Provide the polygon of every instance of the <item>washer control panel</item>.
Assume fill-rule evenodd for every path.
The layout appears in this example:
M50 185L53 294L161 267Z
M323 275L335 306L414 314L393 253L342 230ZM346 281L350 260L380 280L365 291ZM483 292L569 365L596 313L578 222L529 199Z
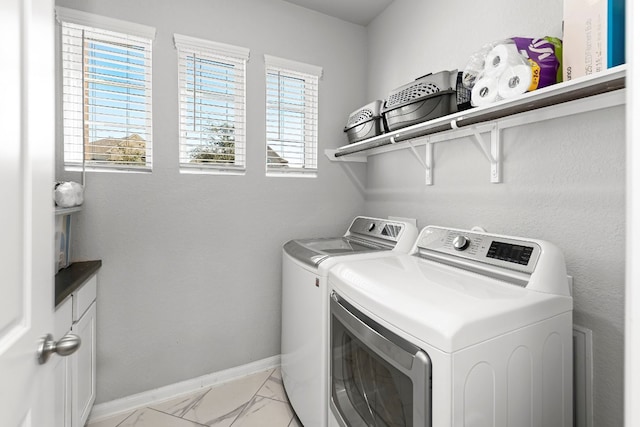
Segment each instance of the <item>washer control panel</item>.
M542 249L536 242L489 234L462 230L450 229L430 226L423 229L416 243L417 252L429 251L443 254L455 260L457 258L464 262L473 261L530 274L534 271Z

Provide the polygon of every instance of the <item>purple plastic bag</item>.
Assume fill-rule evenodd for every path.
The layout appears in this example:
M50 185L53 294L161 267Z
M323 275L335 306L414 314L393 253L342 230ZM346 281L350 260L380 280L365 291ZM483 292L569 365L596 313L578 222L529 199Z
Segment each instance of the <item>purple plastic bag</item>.
M558 71L560 66L560 62L557 53L558 43L562 43L558 39L548 38L530 38L514 37L512 38L519 52L528 60L532 67L533 77L530 91L552 85L558 82Z

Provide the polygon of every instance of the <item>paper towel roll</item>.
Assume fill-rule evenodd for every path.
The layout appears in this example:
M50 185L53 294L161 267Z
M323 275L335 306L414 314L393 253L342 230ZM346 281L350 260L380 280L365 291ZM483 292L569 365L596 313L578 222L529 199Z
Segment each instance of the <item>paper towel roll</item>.
M529 90L532 82L532 70L530 65L520 64L507 67L503 72L498 81L498 95L502 98L511 98L523 94Z
M486 56L484 64L484 72L486 76L498 76L502 74L507 67L522 64L524 61L518 52L514 44L499 44L492 49Z
M492 103L501 99L498 93L498 78L486 76L479 79L474 86L471 93L471 102L473 106L483 106Z

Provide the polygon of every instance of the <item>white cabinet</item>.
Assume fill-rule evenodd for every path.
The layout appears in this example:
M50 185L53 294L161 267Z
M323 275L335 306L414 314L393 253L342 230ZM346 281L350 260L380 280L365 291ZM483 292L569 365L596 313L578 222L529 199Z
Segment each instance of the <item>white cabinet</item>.
M82 344L72 357L71 367L72 387L71 393L72 397L71 403L72 411L72 427L77 427L84 426L88 418L95 399L96 386L95 381L96 373L95 369L96 353L96 304L94 300L87 310L73 325L72 332L80 337Z
M56 308L54 333L57 340L69 332L81 338L81 344L77 351L68 357L62 357L55 355L53 360L56 383L56 402L55 427L81 427L85 425L95 400L96 356L96 307L97 273L95 273L76 289Z
M54 427L71 427L71 366L71 358L53 355L49 363L54 364L55 388L55 404ZM72 316L72 305L71 298L68 298L56 308L54 319L54 329L53 333L54 339L58 340L71 331L73 321Z

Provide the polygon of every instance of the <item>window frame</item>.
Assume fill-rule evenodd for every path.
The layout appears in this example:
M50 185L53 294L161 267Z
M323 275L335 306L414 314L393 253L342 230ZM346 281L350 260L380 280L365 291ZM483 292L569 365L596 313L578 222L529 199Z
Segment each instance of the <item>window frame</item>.
M62 142L61 146L63 163L66 170L116 171L133 172L151 172L153 165L152 79L152 47L156 32L155 28L148 26L67 8L56 6L55 10L59 38L57 46L57 55L59 74L58 82L60 94L61 127L58 134ZM90 71L91 65L84 56L85 49L94 49L86 45L92 38L113 47L126 40L128 50L132 52L140 48L142 65L139 65L144 76L142 101L136 103L145 107L140 111L143 116L144 125L134 126L144 131L135 134L144 134L144 164L124 163L108 160L87 159L85 154L90 132L95 132L95 128L90 129L88 123L88 112L96 99L100 99L94 87L92 96L85 80ZM139 141L126 135L131 125L127 124L120 128L114 126L114 134L127 129L123 138L108 137L101 138L107 140L123 140L125 145L115 145L111 148L123 149L125 153L130 147L137 155L139 148L127 145ZM76 38L82 42L82 53L66 51L64 41L67 37L71 39ZM79 71L76 62L75 77L69 69L79 58L81 66ZM65 35L64 31L82 31L82 36ZM72 85L77 85L75 90L69 89ZM82 94L78 94L78 87L82 88ZM132 102L127 98L126 104ZM113 87L120 87L118 83Z
M178 34L174 34L174 44L177 51L178 75L179 146L178 161L181 173L200 173L242 175L246 172L247 145L246 140L246 113L247 105L246 86L247 64L249 58L250 50L246 48ZM233 123L234 163L213 163L188 161L183 152L185 146L195 145L187 142L191 138L186 135L190 131L184 127L188 124L183 118L183 114L190 110L186 98L192 99L195 104L197 99L225 101L224 99L233 99ZM196 61L206 62L210 65L218 63L240 71L234 80L233 94L197 94L195 80ZM188 63L182 60L193 57L194 89L187 89ZM202 116L196 115L194 110L192 124L202 120ZM204 145L201 134L200 145ZM193 132L204 134L202 130ZM207 112L203 110L205 117ZM189 97L190 92L194 93Z
M310 177L317 177L318 167L318 155L319 149L318 145L319 115L319 85L322 75L322 67L277 57L265 54L265 82L266 86L265 101L266 110L265 115L266 132L265 137L265 168L267 176ZM269 92L270 76L277 76L278 82L278 102L284 97L281 85L283 81L290 81L299 80L303 81L304 99L304 107L299 108L299 112L303 113L302 130L303 158L302 162L290 168L279 163L270 163L269 159L274 155L281 157L271 146L278 142L283 145L282 138L274 139L269 138L270 128L274 125L269 121L270 113L274 110L271 104ZM289 112L295 112L295 108L290 106L288 109L276 108L279 118L282 111ZM276 123L279 135L283 135L282 123Z

